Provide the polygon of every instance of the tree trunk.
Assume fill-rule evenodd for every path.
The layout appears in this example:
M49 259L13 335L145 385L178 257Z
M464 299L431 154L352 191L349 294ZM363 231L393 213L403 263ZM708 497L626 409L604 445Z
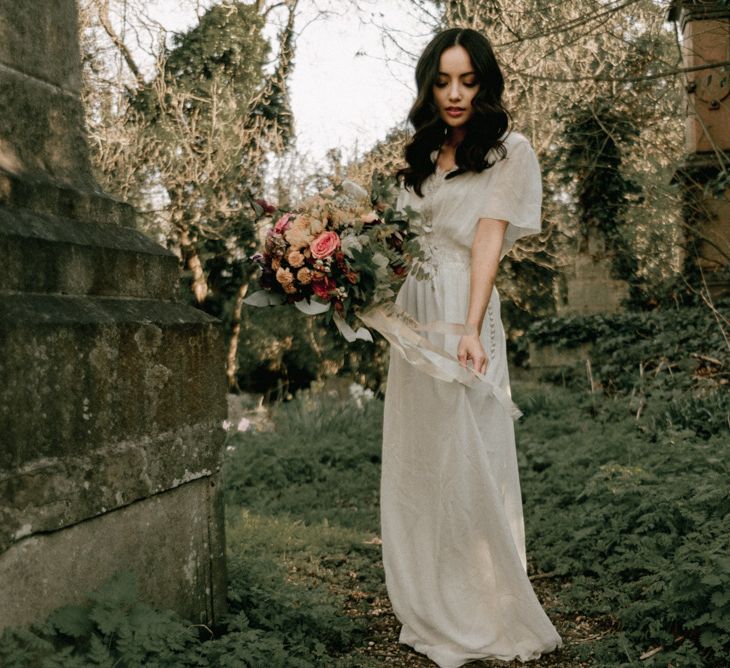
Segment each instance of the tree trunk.
M243 301L247 293L249 283L245 282L240 285L236 295L232 317L232 325L230 337L228 345L228 352L226 366L226 373L229 391L234 391L238 390L237 375L238 368L237 355L240 331L241 329L241 317Z
M180 236L181 250L186 261L187 267L192 273L192 290L196 301L199 305L207 298L209 290L202 263L198 254L197 250L191 241L187 230L182 230Z

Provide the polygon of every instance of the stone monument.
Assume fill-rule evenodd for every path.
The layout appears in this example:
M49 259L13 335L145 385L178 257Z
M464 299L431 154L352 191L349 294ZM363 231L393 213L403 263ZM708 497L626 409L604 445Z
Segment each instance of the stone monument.
M92 176L84 130L75 0L40 3L0 0L0 246L3 263L0 281L0 628L38 621L56 607L77 601L120 569L135 572L144 600L174 609L195 623L211 623L226 609L223 515L217 477L226 411L223 337L219 322L179 301L177 257L136 231L134 209L102 193Z
M711 294L715 297L730 294L730 200L728 188L719 193L705 192L705 185L724 170L728 173L727 156L723 154L730 150L730 7L726 2L693 0L673 0L669 12L669 19L679 24L684 65L687 69L687 114L685 130L687 156L674 178L684 186L689 234L686 239L689 252L686 261L688 269L697 268L702 271Z

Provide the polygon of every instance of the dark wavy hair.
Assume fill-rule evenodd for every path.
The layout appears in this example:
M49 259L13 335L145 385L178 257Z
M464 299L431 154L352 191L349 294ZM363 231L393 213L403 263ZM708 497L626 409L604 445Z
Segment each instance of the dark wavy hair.
M405 159L408 165L396 173L396 177L422 197L422 184L427 177L435 172L435 165L429 157L433 150L439 149L445 138L449 126L441 119L433 94L433 87L438 76L441 54L450 47L460 45L468 52L479 84L479 90L472 101L473 113L465 126L466 132L465 137L456 150L455 158L457 169L447 174L446 178L453 178L467 171L481 172L495 163L488 160L488 151L494 148L501 159L507 155L502 136L509 130L511 119L502 102L504 87L504 78L491 45L486 37L473 29L463 28L451 28L439 32L425 48L417 64L415 74L418 94L407 118L416 131L405 149Z

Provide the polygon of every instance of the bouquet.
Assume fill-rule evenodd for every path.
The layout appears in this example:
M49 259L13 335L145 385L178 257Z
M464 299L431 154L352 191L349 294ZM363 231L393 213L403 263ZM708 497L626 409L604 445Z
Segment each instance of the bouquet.
M418 242L418 227L412 224L418 214L410 208L405 212L398 212L384 202L393 198L394 179L373 179L372 195L354 182L345 181L305 200L297 210L284 212L266 233L263 249L249 258L260 266L260 290L245 298L244 303L254 306L292 304L303 312L312 315L325 313L328 323L332 321L349 342L358 338L373 341L369 331L362 327L354 330L350 323L364 311L395 297L395 290L405 277L414 261L423 259L424 253Z
M439 321L420 323L393 302L394 290L410 270L418 281L430 276L423 262L428 262L430 252L418 240L430 231L420 221L417 212L408 207L403 211L397 211L383 203L392 197L392 182L375 179L371 196L360 186L347 180L306 200L296 211L284 212L267 232L262 251L250 257L260 268L260 290L245 299L245 303L255 306L290 304L310 315L325 313L349 342L359 339L373 341L370 332L365 326L354 330L350 323L355 318L381 334L410 364L434 378L449 382L459 382L495 398L515 420L521 413L508 394L493 378L492 365L484 375L472 368L463 368L454 354L421 334L427 332L460 336L470 332L464 324Z

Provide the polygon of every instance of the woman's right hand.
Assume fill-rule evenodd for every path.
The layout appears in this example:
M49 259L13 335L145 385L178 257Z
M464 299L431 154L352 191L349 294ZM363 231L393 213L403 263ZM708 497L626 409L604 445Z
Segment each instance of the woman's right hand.
M487 357L480 339L477 334L469 334L461 337L457 349L457 357L461 366L466 369L468 366L468 361L472 360L472 368L482 374L486 373L488 362Z

